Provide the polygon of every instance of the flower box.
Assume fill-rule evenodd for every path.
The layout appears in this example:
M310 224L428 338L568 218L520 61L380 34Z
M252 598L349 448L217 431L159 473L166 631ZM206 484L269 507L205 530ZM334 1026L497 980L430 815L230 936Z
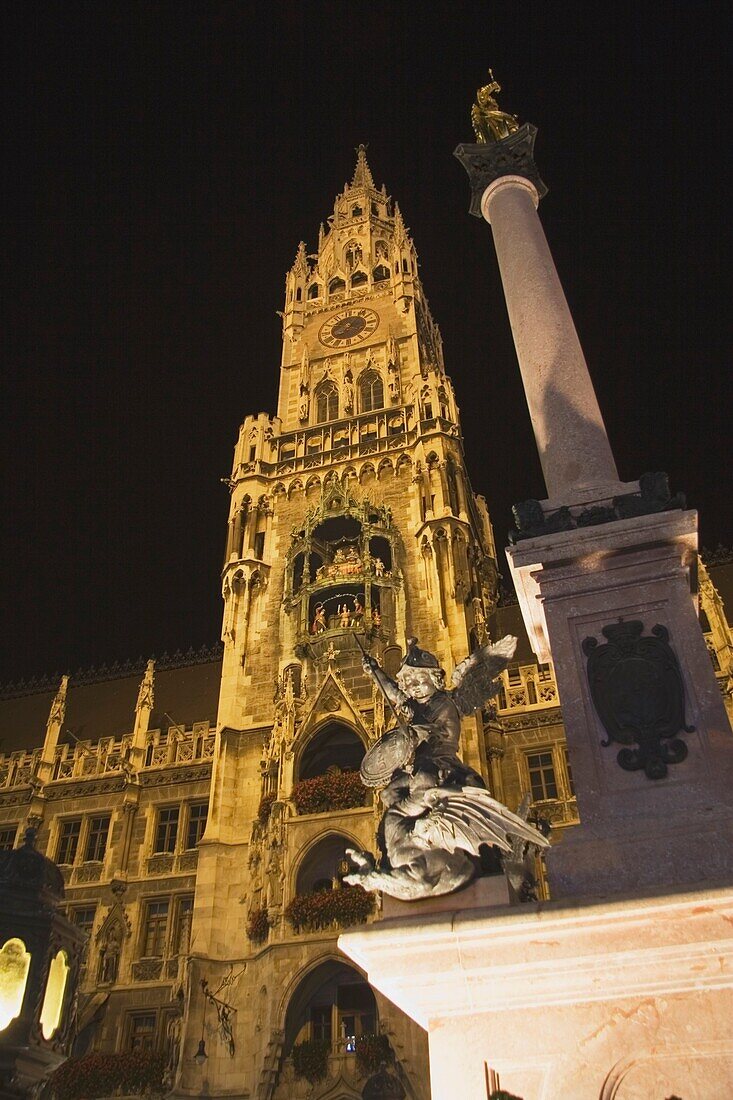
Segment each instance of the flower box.
M362 783L359 773L355 771L333 771L310 779L302 780L294 785L292 795L298 814L322 813L364 806L366 802L367 790Z
M375 907L375 897L360 886L345 886L334 890L323 890L310 894L296 895L285 909L285 916L295 931L317 931L335 924L341 927L364 923Z

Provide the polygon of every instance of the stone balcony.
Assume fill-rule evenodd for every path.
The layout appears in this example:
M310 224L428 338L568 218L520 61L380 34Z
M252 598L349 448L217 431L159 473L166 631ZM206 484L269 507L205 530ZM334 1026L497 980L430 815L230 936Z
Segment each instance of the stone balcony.
M77 780L117 774L124 774L130 770L131 734L117 739L109 738L58 746L55 753L50 781ZM142 770L183 765L209 760L214 756L215 732L207 723L195 723L191 729L173 726L164 731L152 730L147 733ZM31 751L19 751L8 754L0 754L0 790L21 787L37 787L41 785L38 775L43 750L39 748Z

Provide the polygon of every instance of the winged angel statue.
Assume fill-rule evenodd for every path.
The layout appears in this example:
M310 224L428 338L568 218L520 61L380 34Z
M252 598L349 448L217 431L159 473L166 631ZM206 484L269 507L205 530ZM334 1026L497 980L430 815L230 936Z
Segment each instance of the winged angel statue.
M452 677L453 691L445 689L445 674L434 655L418 647L417 639L411 638L395 681L388 676L373 657L363 651L362 665L388 699L397 719L397 726L387 731L365 755L361 768L362 781L369 787L382 787L381 800L385 810L380 826L381 864L378 868L371 853L346 850L357 869L344 878L369 890L379 890L405 901L450 893L468 884L476 874L480 845L496 846L502 851L505 870L511 881L522 880L525 853L548 846L548 840L522 817L510 811L489 795L481 775L458 758L461 716L471 714L499 689L496 679L514 654L517 639L508 635L496 643L482 646L456 666Z

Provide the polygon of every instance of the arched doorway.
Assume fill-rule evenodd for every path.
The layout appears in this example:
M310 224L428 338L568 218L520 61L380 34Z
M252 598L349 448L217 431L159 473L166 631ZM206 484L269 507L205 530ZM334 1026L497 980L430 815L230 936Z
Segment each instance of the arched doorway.
M286 1011L284 1053L288 1056L297 1042L314 1041L330 1043L334 1054L354 1054L357 1036L377 1033L377 1008L373 992L361 974L352 967L337 960L327 960L304 976L291 997Z
M336 767L341 771L358 771L365 752L364 744L356 733L343 723L335 721L327 724L307 743L298 762L297 773L297 780L311 779L326 773L329 768Z

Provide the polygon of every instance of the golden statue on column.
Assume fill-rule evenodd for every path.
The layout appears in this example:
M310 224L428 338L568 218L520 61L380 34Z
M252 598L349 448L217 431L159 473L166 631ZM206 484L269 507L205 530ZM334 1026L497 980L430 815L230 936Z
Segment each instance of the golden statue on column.
M519 129L519 122L515 116L501 110L497 102L494 93L501 92L501 85L494 79L493 71L489 68L490 83L478 88L476 96L476 102L472 105L471 114L471 120L478 144L487 144L500 141Z

